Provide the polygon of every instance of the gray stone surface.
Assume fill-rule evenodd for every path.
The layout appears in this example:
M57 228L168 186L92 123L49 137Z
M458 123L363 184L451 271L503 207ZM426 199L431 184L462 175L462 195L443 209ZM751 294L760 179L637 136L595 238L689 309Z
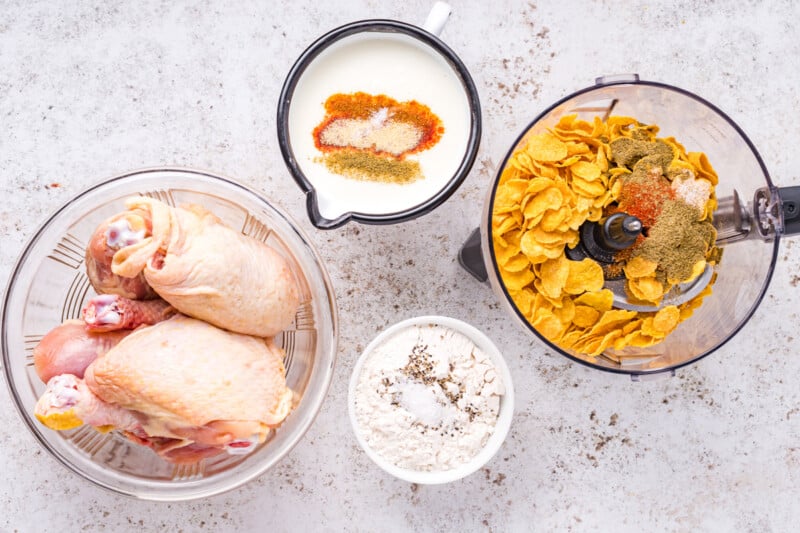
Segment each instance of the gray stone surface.
M776 271L763 305L736 338L715 354L665 380L644 384L579 366L552 352L510 320L492 292L462 272L455 258L460 245L478 223L486 190L512 140L533 117L555 100L592 83L597 75L630 72L697 92L731 115L757 146L776 184L800 185L796 145L800 141L799 4L794 1L625 1L452 2L455 11L441 36L470 67L483 102L484 136L476 166L457 193L433 214L398 226L376 227L352 225L326 232L314 230L305 216L304 199L286 171L277 144L275 113L282 80L296 57L320 33L359 18L391 18L418 23L425 19L429 1L263 2L61 2L0 0L0 279L5 281L26 240L52 211L94 182L133 168L163 165L197 166L230 176L267 194L307 231L327 264L338 298L341 334L335 378L320 415L302 442L276 468L244 487L200 502L165 504L138 501L103 491L67 471L38 446L15 412L4 386L0 392L0 531L373 531L377 530L596 531L794 531L798 522L800 487L800 319L800 243L783 240ZM463 319L485 331L503 350L515 379L517 411L506 445L483 470L451 486L408 485L381 472L358 448L346 414L346 384L358 353L380 329L401 319L420 314L444 314Z

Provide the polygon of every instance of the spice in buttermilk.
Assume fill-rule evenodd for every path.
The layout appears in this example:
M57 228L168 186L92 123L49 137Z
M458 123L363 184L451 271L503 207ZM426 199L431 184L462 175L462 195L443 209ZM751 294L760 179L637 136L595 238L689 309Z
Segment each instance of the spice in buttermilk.
M445 130L441 121L427 106L415 101L399 102L385 95L374 95L359 92L350 94L337 93L329 97L325 103L326 116L313 132L315 145L324 155L319 159L333 173L356 179L396 183L407 183L423 178L418 162L406 160L406 156L426 150L438 143Z
M349 150L343 150L328 154L323 160L328 169L333 173L359 180L389 182L400 184L410 183L422 177L420 166L417 161L409 160L398 161L394 159L381 157L361 151Z

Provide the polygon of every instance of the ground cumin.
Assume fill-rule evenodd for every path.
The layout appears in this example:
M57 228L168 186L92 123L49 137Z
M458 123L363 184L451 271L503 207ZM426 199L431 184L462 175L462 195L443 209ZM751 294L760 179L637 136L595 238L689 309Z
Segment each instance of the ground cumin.
M375 155L368 152L354 151L341 151L328 154L321 160L332 173L345 176L353 179L400 184L410 183L423 177L419 163L412 160L401 160Z
M706 259L706 254L716 239L716 232L711 222L698 220L702 215L702 211L679 200L666 200L656 223L649 229L646 239L634 249L633 254L658 263L658 272L668 280L686 280L691 276L695 263Z
M675 156L671 147L662 141L645 141L632 138L622 137L610 142L613 161L619 165L633 169L634 174L646 173L649 166L659 166L664 173Z

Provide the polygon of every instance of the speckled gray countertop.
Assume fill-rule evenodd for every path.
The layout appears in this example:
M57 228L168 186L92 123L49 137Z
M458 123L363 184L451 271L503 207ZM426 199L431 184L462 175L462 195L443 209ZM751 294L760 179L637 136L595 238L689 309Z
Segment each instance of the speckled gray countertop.
M71 474L41 449L16 414L4 386L0 391L0 531L373 531L377 530L596 531L793 531L800 522L800 346L799 321L800 243L782 240L776 272L762 306L732 343L669 379L644 384L586 368L555 354L510 320L493 293L460 270L455 255L479 220L485 191L510 143L533 116L558 99L593 82L598 75L628 72L681 87L712 100L749 134L778 185L798 185L800 4L794 1L553 1L451 2L454 10L442 36L471 69L483 103L484 136L475 166L457 193L431 215L395 227L348 225L334 231L315 231L305 215L304 198L288 174L278 149L274 115L281 84L294 59L316 36L345 22L365 18L392 18L420 24L430 6L429 1L263 2L60 2L0 0L0 279L5 281L26 240L52 211L93 182L130 169L162 165L192 166L227 174L264 193L292 215L309 234L327 265L338 299L341 335L335 376L325 404L306 437L276 468L240 489L202 501L176 504L142 502L109 493ZM393 479L373 465L358 448L347 419L346 384L359 351L384 326L418 314L444 314L463 319L486 332L503 350L515 380L517 409L509 437L496 457L480 472L450 486L415 486Z

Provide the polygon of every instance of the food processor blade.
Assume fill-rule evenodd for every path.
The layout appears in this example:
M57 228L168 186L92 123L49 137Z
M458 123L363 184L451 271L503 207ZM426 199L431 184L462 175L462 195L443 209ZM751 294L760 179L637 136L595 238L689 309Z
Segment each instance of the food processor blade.
M643 312L654 312L664 307L672 305L677 306L689 301L698 295L709 284L713 277L714 273L714 268L707 264L704 271L696 278L692 281L674 286L663 298L659 305L648 305L638 304L630 301L626 293L625 286L626 278L606 281L604 288L610 289L614 294L614 308Z

